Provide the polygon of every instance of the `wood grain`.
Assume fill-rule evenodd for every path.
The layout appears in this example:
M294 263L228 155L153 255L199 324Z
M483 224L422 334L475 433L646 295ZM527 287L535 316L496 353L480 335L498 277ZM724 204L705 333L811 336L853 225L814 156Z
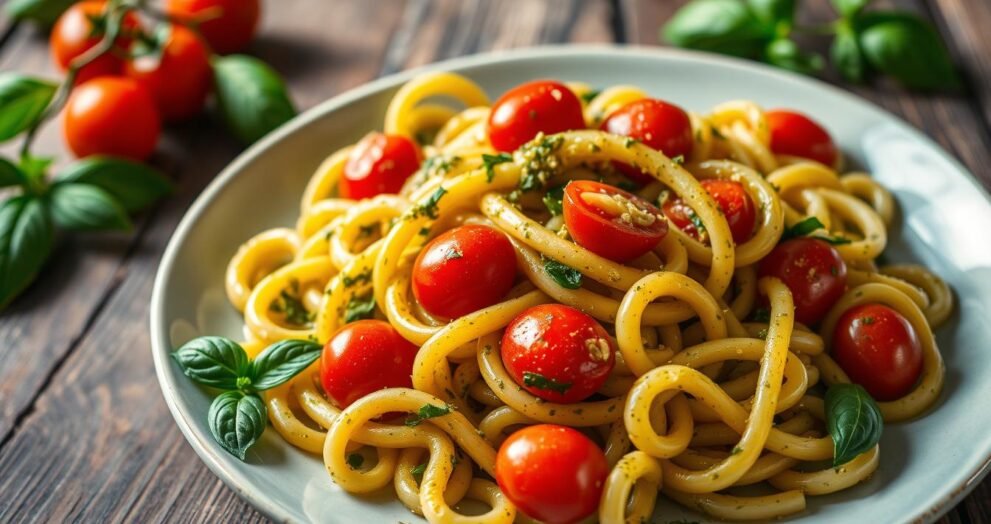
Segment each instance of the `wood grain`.
M930 14L937 23L943 35L950 43L951 50L963 68L966 83L983 117L986 130L991 129L991 2L966 0L930 0L928 5Z

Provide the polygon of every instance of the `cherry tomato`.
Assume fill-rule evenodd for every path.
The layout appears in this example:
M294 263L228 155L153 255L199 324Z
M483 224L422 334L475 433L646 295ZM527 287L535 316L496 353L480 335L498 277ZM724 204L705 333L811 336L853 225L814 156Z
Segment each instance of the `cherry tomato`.
M500 151L512 152L542 132L547 135L585 127L581 102L567 86L558 82L545 80L522 84L508 91L499 98L493 106L488 120L488 132L490 141L494 148Z
M922 348L915 330L906 318L896 311L882 304L863 304L847 310L840 318L834 330L832 356L853 382L862 385L876 400L889 401L898 399L909 393L920 377L923 364Z
M436 237L421 250L414 264L412 279L413 292L417 301L431 314L448 318L456 318L498 303L512 287L516 273L516 262L515 251L505 234L488 226L478 225L465 225L447 231Z
M579 245L603 257L620 262L625 262L641 256L655 247L667 235L668 225L657 208L637 196L612 186L593 181L577 180L569 183L565 188L563 203L563 215L568 232Z
M654 149L660 151L668 157L689 156L694 144L690 118L686 112L676 105L658 99L642 99L630 103L613 112L601 125L600 129L609 133L633 138ZM616 168L638 183L644 184L654 181L653 177L630 165L616 162Z
M795 238L781 243L759 263L759 277L771 276L779 278L792 292L797 320L807 325L817 324L830 308L843 295L847 279L847 267L840 255L832 246L822 240L810 238Z
M74 59L93 47L99 44L104 34L103 30L94 25L93 20L103 18L107 2L100 0L91 0L73 4L59 17L52 29L50 36L50 46L53 60L60 70L66 71ZM120 74L123 62L110 51L98 57L78 71L76 79L77 85L96 77ZM125 15L122 25L122 35L136 30L140 25L137 17L132 12ZM129 47L130 39L121 35L115 42L115 46L121 50Z
M176 25L171 27L171 33L160 56L150 55L138 57L126 63L125 68L126 74L145 87L153 96L163 119L170 121L182 120L201 113L212 85L212 70L209 59L209 52L206 46L194 32L184 27Z
M181 19L198 22L200 32L215 52L223 54L234 53L245 49L253 37L258 25L261 9L259 0L168 0L165 8L168 13Z
M596 512L609 468L604 454L594 442L577 430L560 425L542 424L527 427L510 435L500 448L496 458L496 479L501 490L510 501L529 517L551 524L574 523Z
M729 225L733 239L736 244L742 244L751 238L756 220L755 207L753 201L741 183L729 180L711 179L704 179L701 184L716 202ZM680 197L666 200L662 206L665 215L674 225L697 240L702 240L692 219L695 213Z
M145 159L154 151L160 132L160 120L152 97L144 88L131 79L122 77L100 77L91 80L73 89L64 111L63 132L70 149L79 157L101 154L125 157L140 161Z
M803 114L792 111L779 109L767 112L766 116L771 134L771 149L774 153L797 156L814 160L829 166L833 166L837 160L838 150L828 132L816 122Z
M577 309L559 304L547 304L530 308L519 315L506 327L501 344L501 356L509 374L522 387L537 397L553 402L572 403L581 401L592 395L601 387L614 366L616 349L614 343L604 328L593 318Z
M320 365L320 376L324 391L337 406L343 409L362 397L379 390L394 387L412 387L412 369L418 348L398 334L389 323L378 320L360 320L345 325L328 342L323 349Z
M345 165L339 191L342 197L353 199L369 198L382 193L398 193L409 176L416 172L420 165L421 155L418 147L406 137L399 135L388 135L372 131L354 146Z

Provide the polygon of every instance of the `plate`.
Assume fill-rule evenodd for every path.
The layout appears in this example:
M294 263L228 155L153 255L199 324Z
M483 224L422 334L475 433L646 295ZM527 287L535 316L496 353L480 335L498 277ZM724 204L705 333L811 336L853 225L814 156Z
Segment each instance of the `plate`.
M936 335L947 365L946 387L935 407L921 419L886 427L881 444L881 467L870 480L852 489L828 496L808 498L809 507L799 518L809 522L894 522L935 520L963 497L985 474L991 454L991 413L981 408L991 396L991 357L986 350L991 331L991 243L981 241L976 228L991 225L991 205L987 194L964 168L921 133L879 108L823 83L748 62L692 52L655 49L573 46L531 49L461 58L380 79L333 98L301 115L246 151L218 176L189 209L167 247L156 278L151 306L151 338L159 383L176 422L201 459L238 494L278 522L413 522L419 520L388 493L373 498L347 495L331 481L320 460L290 446L270 427L243 463L222 450L211 437L205 418L211 397L183 376L168 356L171 349L198 335L213 334L239 338L242 318L227 302L223 286L226 264L242 242L263 229L294 224L304 184L326 155L380 126L390 97L401 84L424 70L451 70L470 77L494 96L523 81L547 77L604 86L620 83L637 85L652 94L700 112L728 99L748 98L766 107L791 107L807 113L827 126L851 161L862 166L894 192L902 214L885 255L892 260L920 262L934 269L951 284L958 296L958 312ZM662 498L657 509L657 522L701 518Z

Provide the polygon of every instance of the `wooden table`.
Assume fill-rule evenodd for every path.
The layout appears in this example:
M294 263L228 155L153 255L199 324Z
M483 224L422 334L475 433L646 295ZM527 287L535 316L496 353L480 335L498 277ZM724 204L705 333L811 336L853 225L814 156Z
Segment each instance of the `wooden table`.
M42 277L0 317L0 522L21 521L262 521L267 520L228 489L199 461L172 421L155 378L149 346L148 312L153 276L166 243L185 210L200 191L240 150L205 117L170 130L154 161L178 180L178 193L140 218L131 234L95 234L62 239ZM261 33L251 50L282 71L300 108L306 108L375 77L441 59L496 49L562 42L607 42L657 45L657 28L681 2L670 0L269 0ZM964 73L965 94L932 96L908 93L883 81L867 87L844 86L920 127L991 187L991 2L987 0L882 0L875 4L909 9L935 22ZM0 70L20 70L54 77L45 37L31 26L17 25L0 15ZM991 481L985 481L942 522L985 522L991 520ZM827 0L804 0L802 13L811 22L828 20L833 15ZM56 128L39 137L42 149L66 157Z

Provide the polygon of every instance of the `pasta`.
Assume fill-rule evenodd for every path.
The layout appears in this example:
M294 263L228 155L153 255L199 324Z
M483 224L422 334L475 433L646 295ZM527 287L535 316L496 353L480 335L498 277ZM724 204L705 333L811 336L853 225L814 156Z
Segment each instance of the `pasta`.
M834 469L834 442L826 426L825 387L853 381L833 351L836 328L847 312L861 305L882 304L906 319L921 348L921 371L908 392L877 404L885 423L920 417L940 394L945 369L931 331L952 313L953 295L940 277L917 265L878 265L896 212L892 195L865 173L843 173L840 156L830 165L774 151L767 113L751 101L726 102L706 114L688 114L693 144L686 158L669 157L646 144L597 129L619 109L649 96L635 87L621 86L594 93L584 84L567 85L582 102L583 128L537 136L510 156L500 156L489 139L490 101L484 91L467 78L450 73L427 73L402 86L388 107L384 133L420 139L425 161L397 192L359 200L340 197L342 177L356 145L331 154L308 182L296 227L270 229L245 242L228 267L226 285L231 304L244 313L247 352L284 339L312 339L324 345L353 318L381 318L416 349L410 388L386 388L363 396L341 410L321 388L319 363L265 395L271 424L290 444L322 457L330 478L349 493L367 493L391 484L402 503L431 522L513 522L519 510L495 482L497 449L515 429L544 423L578 428L602 449L609 468L596 514L601 522L638 522L651 518L658 494L719 519L764 520L802 512L807 497L844 490L868 478L879 465L877 445ZM518 385L499 349L504 330L524 312L547 303L572 306L606 327L616 363L594 396L575 402L551 402ZM630 191L644 201L661 204L675 198L690 208L694 234L662 216L639 217L623 198L604 201L649 224L666 219L667 234L645 253L620 263L577 243L559 215L542 203L553 187L572 180L625 181L617 165L632 166L650 178ZM416 257L432 239L455 227L480 224L503 232L510 241L516 269L511 288L498 302L449 320L428 311L411 290ZM812 237L830 238L849 271L845 290L825 313L817 331L797 320L799 299L782 280L757 269L788 233L813 216L821 227ZM708 180L737 182L755 206L755 223L746 240L737 243L726 212L700 182ZM548 268L548 261L580 273L580 286L564 285ZM394 413L422 413L426 405L435 410L423 423L404 424L388 417ZM475 516L459 509L463 499L482 503L488 510ZM767 485L771 495L741 495L736 486ZM356 453L372 458L357 468L349 458Z

